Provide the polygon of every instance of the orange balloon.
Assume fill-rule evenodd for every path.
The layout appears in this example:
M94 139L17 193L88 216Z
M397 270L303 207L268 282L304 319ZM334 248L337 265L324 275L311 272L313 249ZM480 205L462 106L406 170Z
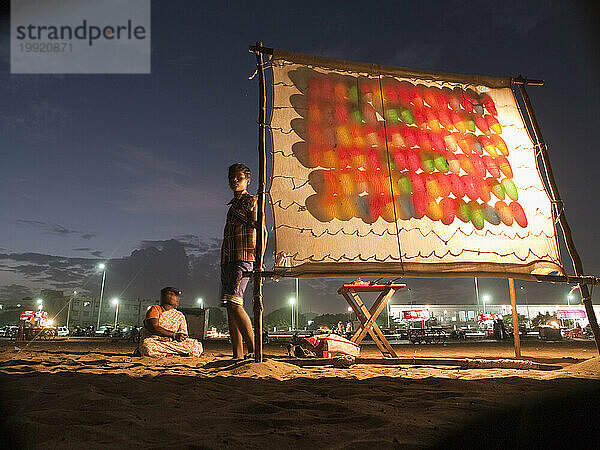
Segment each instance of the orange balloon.
M506 203L502 201L498 201L495 205L495 209L500 219L505 225L510 226L513 224L513 216L510 208Z

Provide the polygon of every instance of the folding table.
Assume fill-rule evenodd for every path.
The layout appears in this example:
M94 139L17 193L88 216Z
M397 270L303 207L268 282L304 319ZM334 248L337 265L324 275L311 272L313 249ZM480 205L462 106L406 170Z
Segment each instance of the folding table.
M361 323L361 324L350 340L359 345L368 332L375 343L385 357L390 357L397 358L397 355L377 324L376 319L386 306L388 302L396 290L406 287L406 284L378 284L357 283L353 284L347 284L338 289L338 294L343 295ZM359 296L359 293L379 293L377 298L369 310Z

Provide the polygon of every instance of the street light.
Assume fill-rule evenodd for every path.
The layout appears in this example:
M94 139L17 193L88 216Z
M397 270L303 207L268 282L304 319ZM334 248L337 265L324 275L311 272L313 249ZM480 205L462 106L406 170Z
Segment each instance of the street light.
M74 290L68 304L67 316L66 321L66 326L67 330L69 328L70 312L72 304L72 302L74 298L77 294L77 292L78 291Z
M525 297L526 306L527 314L527 318L529 322L530 320L530 313L528 304L528 300L527 291L523 285L522 287L521 285L520 290L524 291Z
M295 320L296 322L296 327L298 327L299 315L299 280L297 277L295 280L295 298L298 303L296 310Z
M571 294L570 293L567 297L567 301L569 306L570 306L570 301L574 299L574 296Z
M114 298L112 301L113 305L117 306L116 307L115 314L115 318L114 327L116 330L118 317L119 305L119 300L118 298Z
M201 306L199 307L202 309L204 309L203 304L203 298L197 298L197 304Z
M294 311L295 297L294 299L293 297L289 299L289 302L291 306L291 325L292 331L294 328Z
M486 314L486 303L490 301L490 296L488 295L483 295L482 297L484 314Z
M100 326L100 317L102 304L104 288L105 284L106 268L106 264L102 263L101 263L97 266L99 270L102 270L103 274L102 278L101 289L99 307L97 322L96 331Z
M43 300L41 299L37 299L36 302L38 306L37 305L38 310L42 310L43 306Z

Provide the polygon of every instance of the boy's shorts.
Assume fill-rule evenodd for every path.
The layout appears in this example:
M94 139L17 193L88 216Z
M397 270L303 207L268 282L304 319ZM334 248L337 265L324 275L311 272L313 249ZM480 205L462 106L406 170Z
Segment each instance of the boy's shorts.
M221 305L226 307L228 303L243 305L243 296L249 281L251 277L243 277L243 271L253 271L253 262L243 261L238 261L234 262L231 262L221 265Z

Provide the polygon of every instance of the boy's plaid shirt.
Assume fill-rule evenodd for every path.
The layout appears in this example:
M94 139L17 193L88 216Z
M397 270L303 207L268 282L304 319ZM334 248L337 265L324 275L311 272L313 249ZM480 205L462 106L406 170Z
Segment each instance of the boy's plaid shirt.
M245 193L238 198L233 198L227 205L231 205L227 214L227 218L224 231L224 237L221 252L221 264L239 261L255 261L256 235L257 205L257 197Z

